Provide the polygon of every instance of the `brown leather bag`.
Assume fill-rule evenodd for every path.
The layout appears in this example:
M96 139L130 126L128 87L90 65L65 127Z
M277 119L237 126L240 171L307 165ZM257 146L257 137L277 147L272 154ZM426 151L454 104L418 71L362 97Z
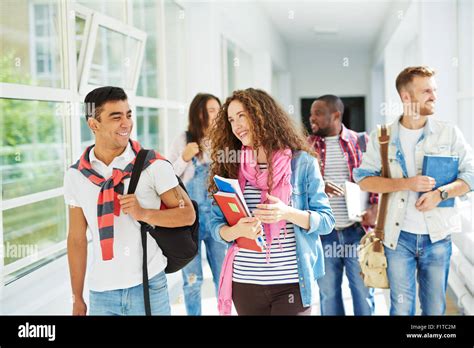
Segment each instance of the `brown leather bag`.
M387 273L387 260L385 256L383 243L384 237L384 229L386 214L388 199L388 193L379 194L379 199L378 210L375 229L368 233L361 239L358 252L359 262L361 269L361 275L364 281L365 287L380 288L388 289L389 285ZM388 161L388 145L390 138L389 129L384 125L378 125L378 138L380 146L380 150L382 163L382 171L381 176L389 179L390 175Z

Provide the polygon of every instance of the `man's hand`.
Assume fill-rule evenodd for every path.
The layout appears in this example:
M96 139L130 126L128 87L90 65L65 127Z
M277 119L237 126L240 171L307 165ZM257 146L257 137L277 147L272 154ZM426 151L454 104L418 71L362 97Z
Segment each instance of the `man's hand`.
M434 178L427 176L423 176L419 175L412 177L408 178L409 182L409 188L411 191L418 192L426 192L430 191L434 188L436 183Z
M361 224L367 226L373 227L375 224L377 216L378 204L372 204L367 210L362 213L362 219Z
M431 210L437 207L437 205L442 201L439 190L435 190L433 191L427 192L421 195L419 199L417 201L415 205L416 209L422 212L430 211Z
M330 198L337 196L344 196L344 190L340 187L334 183L330 181L326 181L325 184L325 192L328 196Z
M87 312L87 306L83 299L81 297L80 299L73 296L73 311L72 315L75 316L85 316Z
M142 221L145 213L145 209L142 208L139 203L137 199L135 194L130 194L126 195L118 195L118 199L119 199L122 211L126 214L128 214L134 219L140 221Z
M188 162L201 151L200 150L198 143L194 142L190 142L192 143L188 143L183 151L182 156L183 160L186 162Z

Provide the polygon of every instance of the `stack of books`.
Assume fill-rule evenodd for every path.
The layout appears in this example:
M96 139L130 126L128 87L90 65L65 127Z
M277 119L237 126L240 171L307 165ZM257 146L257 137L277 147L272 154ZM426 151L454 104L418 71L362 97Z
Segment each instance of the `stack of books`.
M215 175L213 179L219 191L213 195L216 202L223 214L229 226L234 226L242 218L251 216L250 212L245 202L238 180L225 178ZM255 240L243 237L236 238L236 242L239 247L260 252L265 251L265 244L262 237L260 236Z

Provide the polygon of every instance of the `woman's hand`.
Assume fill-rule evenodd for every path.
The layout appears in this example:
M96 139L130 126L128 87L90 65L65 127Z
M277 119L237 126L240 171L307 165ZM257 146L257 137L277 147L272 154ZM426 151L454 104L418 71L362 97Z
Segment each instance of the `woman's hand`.
M185 162L189 162L193 157L197 155L200 151L199 145L195 142L190 142L192 143L188 143L183 151L182 156L182 157Z
M267 200L273 203L269 204L257 204L257 209L253 211L254 216L264 223L274 223L278 222L282 220L287 220L287 215L291 208L284 203L278 198L267 193Z
M237 237L243 237L255 240L257 236L262 235L262 228L261 221L255 217L246 217L240 219L237 224L233 226Z

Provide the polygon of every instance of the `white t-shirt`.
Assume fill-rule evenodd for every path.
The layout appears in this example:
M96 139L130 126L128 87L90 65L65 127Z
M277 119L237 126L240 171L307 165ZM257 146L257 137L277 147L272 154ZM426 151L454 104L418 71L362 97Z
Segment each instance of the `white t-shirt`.
M405 160L408 177L412 177L421 174L417 172L415 158L415 148L417 143L423 132L423 128L414 130L406 128L400 124L399 136ZM417 234L429 234L423 213L416 209L415 204L421 193L410 191L409 193L405 218L401 230Z
M139 223L121 211L120 216L114 216L114 259L106 261L102 260L100 241L98 229L97 204L100 187L92 183L77 169L70 168L65 174L64 183L64 195L66 204L82 208L85 217L92 236L93 255L91 268L88 273L89 288L94 291L103 291L133 287L142 283L142 259L143 255ZM178 182L172 167L168 162L161 160L156 160L142 172L135 193L141 206L147 209L160 209L161 200L159 195L177 186ZM111 177L113 168L124 169L131 161L135 155L129 144L125 151L114 159L108 166L96 158L93 149L90 153L90 160L92 168L105 178ZM149 279L165 269L167 260L153 238L148 235L147 245L148 267ZM130 179L124 179L124 195L127 191Z

